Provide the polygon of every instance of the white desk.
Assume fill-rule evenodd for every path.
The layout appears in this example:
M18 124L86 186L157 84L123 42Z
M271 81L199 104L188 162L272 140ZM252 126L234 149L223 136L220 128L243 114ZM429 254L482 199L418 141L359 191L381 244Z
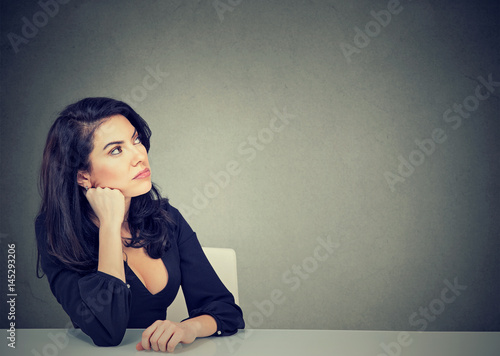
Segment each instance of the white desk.
M213 337L197 339L193 344L177 346L174 354L211 356L216 355L253 356L279 355L332 356L377 356L381 355L396 356L500 356L500 333L444 332L409 332L408 334L389 331L343 331L321 330L246 330L229 337ZM128 330L121 344L116 347L96 347L87 336L80 331L61 329L22 329L16 331L16 349L7 346L7 341L4 337L0 349L0 355L45 356L81 356L114 355L121 356L132 355L141 356L163 354L143 351L139 352L135 350L135 344L140 340L142 330L134 329ZM381 342L391 346L392 354L384 351ZM402 346L396 346L399 336Z

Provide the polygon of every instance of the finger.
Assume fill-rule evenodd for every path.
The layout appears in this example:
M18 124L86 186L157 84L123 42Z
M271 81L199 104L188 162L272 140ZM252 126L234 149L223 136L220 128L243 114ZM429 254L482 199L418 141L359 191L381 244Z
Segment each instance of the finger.
M156 321L145 330L142 334L142 338L141 343L144 350L149 350L151 349L150 344L150 338L153 333L156 329L160 321Z
M169 352L174 352L175 348L179 343L182 340L183 334L182 330L179 330L173 334L168 341L166 351Z
M160 341L165 333L165 329L160 327L156 329L152 336L151 336L149 341L150 341L151 348L155 351L160 351L160 345L162 344Z
M136 345L136 350L139 351L145 350L144 349L142 345L141 342L138 342Z
M165 337L168 340L173 332L170 330L172 327L167 320L164 321L158 321L156 327L156 328L152 334L149 339L149 341L151 348L155 351L159 351L160 349L160 344L159 340L163 337L162 341ZM168 334L164 335L166 331L167 333Z
M172 343L172 339L176 334L178 339L180 335L182 335L182 330L178 330L180 329L176 326L177 325L171 324L165 331L161 337L158 341L158 346L161 351L173 352L175 348L175 347L179 341L176 341L177 339L174 339L173 344Z

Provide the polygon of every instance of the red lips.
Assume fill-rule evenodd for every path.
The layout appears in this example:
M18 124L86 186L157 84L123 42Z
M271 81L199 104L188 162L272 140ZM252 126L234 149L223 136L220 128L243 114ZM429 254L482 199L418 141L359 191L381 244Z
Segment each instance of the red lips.
M148 177L150 176L150 172L149 168L145 168L145 169L138 173L133 179L139 179L143 178Z

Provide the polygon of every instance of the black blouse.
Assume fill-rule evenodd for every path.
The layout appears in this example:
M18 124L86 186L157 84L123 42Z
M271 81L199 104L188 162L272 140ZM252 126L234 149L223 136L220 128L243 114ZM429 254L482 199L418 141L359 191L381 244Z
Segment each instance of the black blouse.
M244 329L244 322L241 308L235 304L234 298L220 280L204 254L196 235L177 209L167 203L165 198L163 206L174 220L176 225L170 232L171 247L161 257L168 272L168 282L163 290L155 294L151 294L124 261L126 282L100 271L82 274L69 270L59 261L47 253L46 246L47 241L44 216L40 215L36 220L35 228L41 259L41 266L48 279L52 293L72 320L73 324L90 336L97 346L116 346L122 341L126 328L147 328L157 320L166 320L167 308L175 298L180 285L182 286L190 318L205 314L212 316L217 324L217 331L214 335L222 336L236 333L238 329Z

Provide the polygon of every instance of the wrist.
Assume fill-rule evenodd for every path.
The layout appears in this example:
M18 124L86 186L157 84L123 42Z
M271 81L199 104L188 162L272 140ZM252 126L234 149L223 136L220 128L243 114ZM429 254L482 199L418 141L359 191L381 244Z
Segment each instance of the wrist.
M201 324L196 318L191 318L193 319L188 319L181 322L181 324L182 324L190 330L197 339L199 336L200 338L202 325Z
M205 337L213 335L217 330L217 324L214 318L208 314L204 314L193 318L187 319L181 323L184 324L190 328L194 333L198 337Z
M121 231L121 227L122 223L117 219L109 219L105 220L102 220L102 222L100 221L99 225L99 229L103 229L105 230L112 231L116 230Z

